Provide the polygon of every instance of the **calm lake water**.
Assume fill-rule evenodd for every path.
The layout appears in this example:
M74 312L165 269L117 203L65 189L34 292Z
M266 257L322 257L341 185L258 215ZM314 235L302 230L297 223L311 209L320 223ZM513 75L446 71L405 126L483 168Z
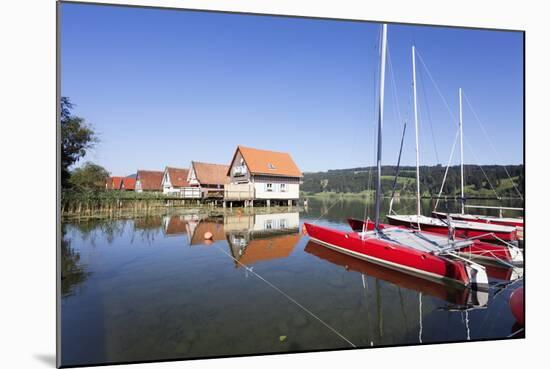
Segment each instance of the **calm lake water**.
M63 225L63 272L61 309L62 365L124 362L329 349L503 338L519 329L509 309L508 300L512 289L523 285L522 270L489 269L492 286L487 294L476 294L467 290L456 290L375 266L335 252L314 243L300 233L304 221L346 229L345 217L363 217L366 205L358 201L310 200L306 210L272 209L268 215L263 208L253 215L246 215L236 209L223 216L213 216L189 209L173 210L165 214L144 216L120 220L66 221ZM395 208L414 212L415 200L401 200L395 203ZM481 300L472 308L465 310L465 303L476 299ZM213 242L204 242L204 232L213 233ZM424 202L424 213L429 215L430 203ZM387 212L387 200L382 211Z

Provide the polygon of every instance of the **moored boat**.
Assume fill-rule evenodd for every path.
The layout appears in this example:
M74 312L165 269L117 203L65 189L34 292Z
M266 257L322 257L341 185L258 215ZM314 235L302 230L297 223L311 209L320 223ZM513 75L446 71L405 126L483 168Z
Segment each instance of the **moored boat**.
M512 227L500 225L465 221L461 220L454 220L450 219L450 224L455 236L461 238L474 238L486 241L499 243L514 242L518 240L518 236L516 227ZM446 220L419 215L387 215L388 222L392 225L409 227L435 233L444 234L449 234L449 225Z
M349 256L340 252L335 251L311 241L306 246L304 251L332 264L342 266L348 271L360 273L365 276L373 277L390 283L396 286L412 290L441 299L457 306L468 307L485 307L488 301L488 291L475 290L466 288L454 288L448 285L434 282L429 280L406 274Z
M511 245L501 245L485 242L478 239L469 240L465 237L455 237L455 241L462 242L463 247L458 248L454 246L454 251L459 255L470 258L477 260L475 261L501 264L508 266L523 266L523 255L519 248ZM445 236L440 235L444 232L431 232L422 227L422 231L410 229L414 232L417 232L423 239L435 245L441 249L454 244L447 238L448 228L447 226ZM360 232L373 229L374 225L371 221L364 221L357 219L349 218L348 222L353 231ZM380 226L387 229L393 225L381 224Z
M436 247L425 241L423 233L408 229L396 227L381 228L363 232L346 232L312 224L304 223L308 235L315 242L329 248L347 255L407 274L444 284L448 283L456 286L478 288L487 288L488 280L484 267L478 264L436 254Z
M432 211L432 216L442 219L446 219L448 215L451 219L458 220L491 224L507 226L512 227L523 228L524 224L524 220L522 218L500 217L480 215L453 213L448 214L443 212Z
M489 224L507 226L516 228L517 240L523 240L524 221L523 218L501 217L480 215L456 213L452 213L448 214L442 212L432 211L432 216L442 219L446 219L448 215L451 219L472 222L484 223Z

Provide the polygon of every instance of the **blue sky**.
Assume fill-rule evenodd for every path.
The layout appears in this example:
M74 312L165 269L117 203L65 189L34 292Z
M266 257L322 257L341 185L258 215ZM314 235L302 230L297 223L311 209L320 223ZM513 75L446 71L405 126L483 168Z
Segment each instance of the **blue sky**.
M106 6L63 3L61 19L61 93L77 104L74 113L89 121L99 134L101 142L84 158L104 166L114 175L128 175L139 169L162 169L166 166L187 167L191 160L228 164L237 144L291 153L302 172L373 165L374 161L375 108L380 25L373 23L336 21ZM458 88L462 87L490 139L489 143L468 105L464 100L465 162L479 164L515 164L523 162L523 34L510 32L389 24L388 40L391 68L387 66L383 164L396 164L403 119L408 121L402 163L409 166L415 163L412 94L411 46L414 42L428 70L417 57L417 86L420 127L420 154L422 165L446 164L456 132L456 124L446 106L458 117ZM429 75L433 77L446 102L440 96ZM452 163L459 163L458 150Z

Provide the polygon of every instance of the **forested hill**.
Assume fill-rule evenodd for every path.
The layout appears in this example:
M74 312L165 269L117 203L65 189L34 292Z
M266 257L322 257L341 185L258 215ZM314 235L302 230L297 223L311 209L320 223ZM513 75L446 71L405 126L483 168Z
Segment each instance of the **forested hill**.
M507 166L489 165L482 166L472 165L464 165L466 193L471 194L494 196L492 186L499 196L519 197L514 184L523 196L524 190L524 165L511 165ZM304 182L301 190L311 194L323 192L354 193L375 189L376 167L357 168L331 170L324 172L304 173ZM420 166L421 191L423 196L438 195L446 167L439 165L435 166ZM407 166L401 167L397 183L397 191L402 195L416 194L415 176L417 167ZM443 193L445 195L460 195L460 166L454 166L449 169ZM396 171L396 166L382 166L382 187L384 194L390 194Z

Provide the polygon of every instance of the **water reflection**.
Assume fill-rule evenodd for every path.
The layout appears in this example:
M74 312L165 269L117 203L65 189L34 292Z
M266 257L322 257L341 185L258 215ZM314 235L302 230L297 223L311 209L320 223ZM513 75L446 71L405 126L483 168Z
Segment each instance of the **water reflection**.
M88 276L88 273L85 268L80 259L80 253L72 248L69 240L64 237L61 241L61 256L62 260L61 265L61 289L62 297L67 297L73 295L77 286L84 282Z
M492 276L500 280L499 293L490 292L484 297L412 277L363 262L312 243L299 232L303 221L349 229L344 219L349 216L361 217L365 212L364 203L343 202L333 206L310 201L307 212L281 212L258 209L255 214L228 210L224 215L213 215L199 209L121 220L94 220L64 224L63 231L62 359L64 366L160 359L170 359L344 348L350 345L326 326L331 327L359 347L508 337L515 321L508 308L508 282L523 283L508 269L496 268ZM212 233L212 240L204 240L207 232Z
M210 245L215 242L225 240L224 222L223 217L209 217L205 219L193 220L188 221L187 225L189 245L193 246L200 245ZM205 239L205 234L208 233L212 235L211 239Z
M459 306L466 307L481 307L487 305L488 292L484 291L474 291L470 289L460 288L456 288L446 285L419 278L363 261L341 253L334 251L310 241L305 248L305 252L309 253L329 262L343 267L347 271L354 271L362 274L362 276L369 276L391 283L396 286L419 292L423 294L432 296Z
M238 267L242 265L251 265L257 262L281 258L285 258L289 256L300 239L299 226L299 212L292 213L262 214L238 216L227 216L224 220L227 241L229 245L231 254L235 260L235 265Z
M186 215L174 215L165 217L164 221L165 225L164 229L166 236L176 236L183 235L187 234L187 230L189 217L188 216L186 220Z

